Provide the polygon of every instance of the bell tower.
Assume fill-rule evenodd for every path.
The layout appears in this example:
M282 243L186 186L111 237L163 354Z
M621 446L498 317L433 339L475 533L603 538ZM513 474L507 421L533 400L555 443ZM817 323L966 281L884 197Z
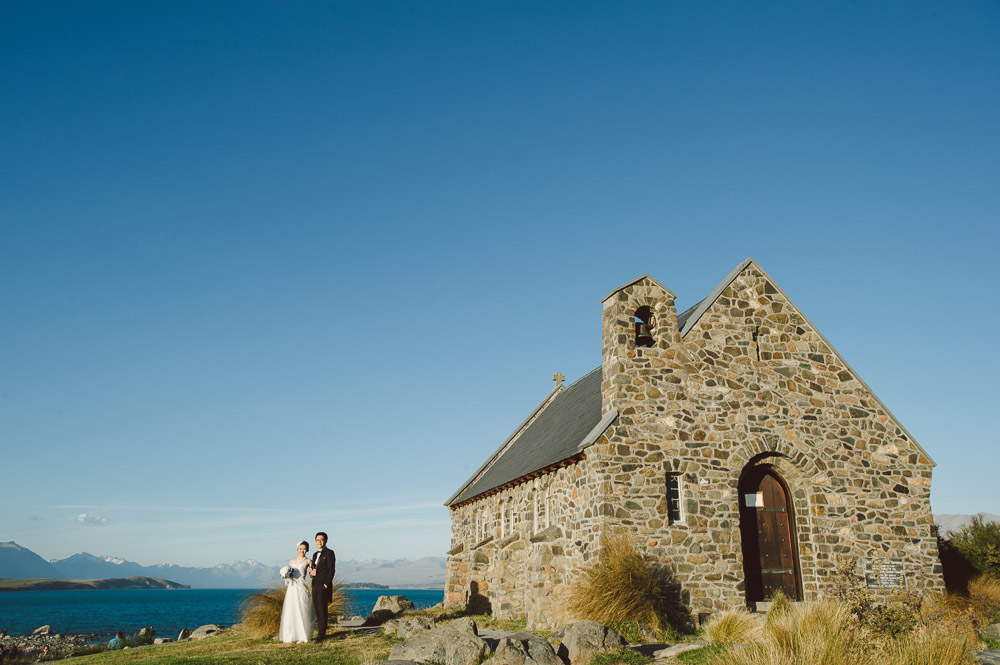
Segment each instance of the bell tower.
M602 300L602 415L614 409L621 410L640 401L658 398L662 393L652 385L670 373L669 362L673 359L675 345L681 343L675 304L675 294L648 275L645 274L616 288Z

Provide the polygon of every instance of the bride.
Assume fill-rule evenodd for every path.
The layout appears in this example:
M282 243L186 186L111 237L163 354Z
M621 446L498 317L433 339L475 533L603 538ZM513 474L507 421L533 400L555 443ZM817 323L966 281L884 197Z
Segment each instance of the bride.
M315 611L306 584L309 569L312 568L312 562L306 555L309 549L307 541L300 541L297 546L298 556L290 561L285 578L286 588L281 617L279 632L277 638L284 643L307 642L311 639L316 622Z

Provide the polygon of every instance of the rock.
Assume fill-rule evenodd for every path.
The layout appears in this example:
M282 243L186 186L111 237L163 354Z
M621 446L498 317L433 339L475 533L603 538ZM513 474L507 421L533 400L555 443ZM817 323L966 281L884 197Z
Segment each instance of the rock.
M389 610L384 609L380 610L373 610L363 622L363 626L376 626L381 625L390 620L395 618L396 614Z
M560 658L570 665L587 665L595 654L604 652L613 651L625 646L625 641L617 632L595 621L589 620L572 623L566 627L558 652Z
M708 643L703 640L680 643L654 651L651 655L656 660L665 660L672 659L681 653L706 646Z
M395 635L397 631L399 625L398 621L394 619L390 619L383 624L383 634L389 636Z
M975 650L971 650L970 653L975 663L982 665L1000 665L1000 651L996 650L979 651Z
M224 626L213 624L208 624L199 627L189 635L189 640L198 640L218 634L227 630Z
M390 660L410 660L420 663L436 662L445 665L467 665L477 663L490 654L488 644L477 635L475 622L471 619L466 617L431 630L420 629L402 644L395 646L389 655Z
M423 617L414 617L416 618L400 619L396 620L397 624L396 636L400 638L407 639L419 632L432 630L436 628L436 623L431 619Z
M543 638L532 633L526 632L519 632L500 639L493 657L486 661L489 665L564 665L557 655L551 644Z
M982 637L991 639L992 640L1000 640L1000 623L995 623L990 625L983 629L981 633Z
M152 641L154 645L158 645L172 643L175 641L171 638L156 638Z
M52 630L50 625L44 625L35 629L32 634L35 635L52 635Z
M400 595L394 596L379 596L373 608L372 613L381 610L387 610L392 611L394 615L398 615L408 609L414 609L414 603L410 601L404 596Z
M178 642L188 639L191 635L191 631L187 629L182 629L179 634L177 638Z

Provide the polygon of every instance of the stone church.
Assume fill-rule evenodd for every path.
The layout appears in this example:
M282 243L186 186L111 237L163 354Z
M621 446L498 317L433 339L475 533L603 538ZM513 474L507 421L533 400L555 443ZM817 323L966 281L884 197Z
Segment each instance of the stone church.
M448 501L453 532L447 560L445 602L450 608L478 601L500 617L527 616L529 628L555 627L561 620L561 604L580 569L595 560L603 533L628 533L640 549L673 571L693 620L736 605L753 606L780 589L794 599L814 599L827 592L838 557L850 557L860 563L892 561L893 579L875 583L922 589L943 589L929 498L933 461L851 367L752 258L738 265L706 298L678 316L674 293L646 274L615 289L602 300L602 365L566 387L557 373L557 385Z

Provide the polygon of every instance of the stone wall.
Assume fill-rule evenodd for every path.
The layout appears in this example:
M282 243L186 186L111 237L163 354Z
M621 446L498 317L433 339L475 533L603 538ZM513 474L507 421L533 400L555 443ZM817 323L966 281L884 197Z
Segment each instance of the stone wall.
M593 546L596 519L592 498L596 475L585 459L452 510L452 547L447 556L445 602L447 607L461 607L468 603L473 588L485 599L494 615L501 618L528 617L529 626L540 628L557 626L564 613L563 605L571 576L583 565L585 553Z

